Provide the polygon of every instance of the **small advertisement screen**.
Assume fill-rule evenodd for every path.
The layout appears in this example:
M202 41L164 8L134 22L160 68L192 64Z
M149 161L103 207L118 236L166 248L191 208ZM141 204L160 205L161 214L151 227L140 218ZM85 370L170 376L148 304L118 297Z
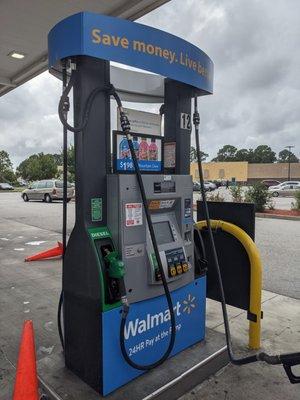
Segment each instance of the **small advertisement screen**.
M130 132L131 134L133 145L140 169L144 174L145 172L152 173L161 173L163 170L163 154L162 150L163 146L163 138L155 135L148 135ZM113 155L114 157L114 173L127 172L134 172L134 167L130 152L129 145L125 135L120 131L114 131L114 147Z

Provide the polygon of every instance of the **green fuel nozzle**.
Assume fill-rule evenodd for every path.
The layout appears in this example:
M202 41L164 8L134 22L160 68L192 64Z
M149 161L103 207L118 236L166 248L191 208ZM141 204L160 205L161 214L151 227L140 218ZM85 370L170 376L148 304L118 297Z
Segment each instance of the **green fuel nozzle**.
M124 281L125 271L125 265L123 261L119 258L119 255L117 251L110 251L107 249L105 249L106 253L106 255L104 259L108 264L108 274L111 279L116 281L118 286L118 290L120 297L121 302L127 307L128 307L128 300L126 294L126 290Z
M116 279L123 279L125 274L125 266L124 262L120 259L117 251L112 251L107 254L104 259L108 262L109 266L108 272L110 277Z

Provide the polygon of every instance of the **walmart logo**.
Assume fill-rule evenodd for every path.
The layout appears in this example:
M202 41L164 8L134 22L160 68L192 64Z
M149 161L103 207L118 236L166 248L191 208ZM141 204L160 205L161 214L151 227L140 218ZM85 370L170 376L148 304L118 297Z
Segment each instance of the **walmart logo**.
M143 318L137 318L134 320L130 320L126 326L125 325L124 334L125 340L128 340L130 336L134 337L139 334L143 334L143 333L171 320L170 312L168 308L164 310L157 313L149 313ZM190 315L192 311L196 308L195 297L190 294L188 294L187 298L181 302L177 301L174 307L174 313L177 318L181 316L182 312Z
M183 310L181 310L189 315L196 306L195 301L195 296L192 296L190 293L187 298L188 299L183 300Z

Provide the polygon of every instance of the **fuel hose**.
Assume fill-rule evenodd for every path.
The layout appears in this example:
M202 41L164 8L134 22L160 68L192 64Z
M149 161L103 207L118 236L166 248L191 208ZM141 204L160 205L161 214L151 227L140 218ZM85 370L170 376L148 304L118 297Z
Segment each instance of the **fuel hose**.
M65 132L68 131L75 133L81 132L87 125L91 108L98 93L105 91L115 98L120 114L120 120L122 129L128 141L130 151L134 166L149 231L163 286L170 314L171 333L168 346L164 354L156 361L148 365L140 365L133 361L129 356L126 349L124 331L130 307L126 296L122 297L123 308L120 329L120 345L123 357L129 365L136 369L143 370L150 370L162 364L169 356L174 346L176 335L176 325L174 309L170 292L161 260L149 210L142 177L130 135L130 124L123 110L122 103L119 96L111 84L106 87L95 88L88 97L84 107L83 118L80 124L76 126L71 126L67 121L67 112L69 109L69 94L75 82L75 71L73 71L67 85L66 82L66 71L63 83L63 92L59 102L58 113L64 128L64 144L65 142ZM63 292L61 292L58 309L58 326L59 334L62 346L64 349L64 340L61 321L62 308L63 304ZM64 229L63 227L64 237L63 242L66 243L66 216L63 219Z
M59 104L58 111L59 117L63 125L63 147L64 169L63 173L64 187L63 202L64 200L63 215L63 243L64 247L63 260L65 256L67 223L66 224L67 208L67 130L76 133L82 131L87 125L91 108L98 93L106 91L115 98L120 112L120 120L122 129L127 139L138 183L148 227L164 290L170 314L171 326L171 332L169 344L164 354L156 361L147 365L141 365L133 361L129 356L126 349L124 331L130 308L126 295L122 299L123 307L120 328L120 345L122 354L127 363L135 369L144 370L150 370L162 364L170 355L174 346L176 335L176 323L174 310L171 295L160 256L146 197L143 181L130 134L130 125L127 117L124 112L120 98L112 85L96 88L91 92L85 104L83 118L80 125L74 127L67 123L67 116L69 109L69 100L68 96L74 84L75 78L74 70L68 83L66 70L67 60L63 60L63 92ZM218 257L213 236L205 191L200 150L199 128L200 122L200 118L198 110L197 98L195 95L194 102L194 110L193 121L195 128L195 134L197 158L200 181L200 188L202 197L204 212L212 255L212 262L216 272L220 295L228 354L231 362L236 365L242 365L262 361L272 365L282 364L287 375L291 383L300 383L300 376L296 376L292 371L292 367L300 364L300 352L286 354L272 355L262 352L240 358L236 358L233 352L230 329L224 290ZM59 300L57 319L60 339L64 349L64 340L61 322L61 314L63 303L63 291Z
M291 383L300 383L300 376L296 376L292 371L292 367L300 364L300 352L276 355L269 355L264 352L256 353L256 354L238 358L234 355L229 322L226 304L225 295L219 262L212 230L210 220L209 212L204 184L204 180L201 157L199 133L200 117L198 110L197 98L195 95L194 100L194 108L193 123L195 127L195 136L198 168L200 181L200 188L203 206L204 214L206 222L209 242L212 254L212 264L217 276L217 280L219 288L223 318L224 321L225 333L227 348L229 358L232 364L237 365L242 365L262 361L272 365L282 364Z
M120 345L122 354L126 362L132 367L139 370L150 370L162 364L169 356L174 346L176 335L176 323L174 310L171 295L166 278L164 269L161 260L149 209L142 177L138 163L130 134L130 124L127 117L124 112L121 101L117 93L115 91L111 93L115 97L120 113L120 121L123 132L127 139L138 183L148 227L154 251L166 298L170 314L171 332L169 343L165 353L156 361L147 365L142 365L135 362L129 357L126 349L124 332L126 323L130 308L127 299L124 299L122 315L120 327Z

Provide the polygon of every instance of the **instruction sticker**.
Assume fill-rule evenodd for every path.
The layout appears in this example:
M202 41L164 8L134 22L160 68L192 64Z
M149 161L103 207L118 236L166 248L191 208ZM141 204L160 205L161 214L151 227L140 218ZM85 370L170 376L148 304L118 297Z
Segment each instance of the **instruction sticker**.
M144 244L136 244L138 245L133 245L125 246L125 258L131 258L144 256Z
M175 168L176 158L176 143L174 142L168 142L164 144L164 167L167 168Z
M142 207L142 203L127 203L126 205L125 203L126 221L126 227L137 226L142 225L143 223Z
M91 217L93 222L102 221L102 198L92 198L91 201Z

